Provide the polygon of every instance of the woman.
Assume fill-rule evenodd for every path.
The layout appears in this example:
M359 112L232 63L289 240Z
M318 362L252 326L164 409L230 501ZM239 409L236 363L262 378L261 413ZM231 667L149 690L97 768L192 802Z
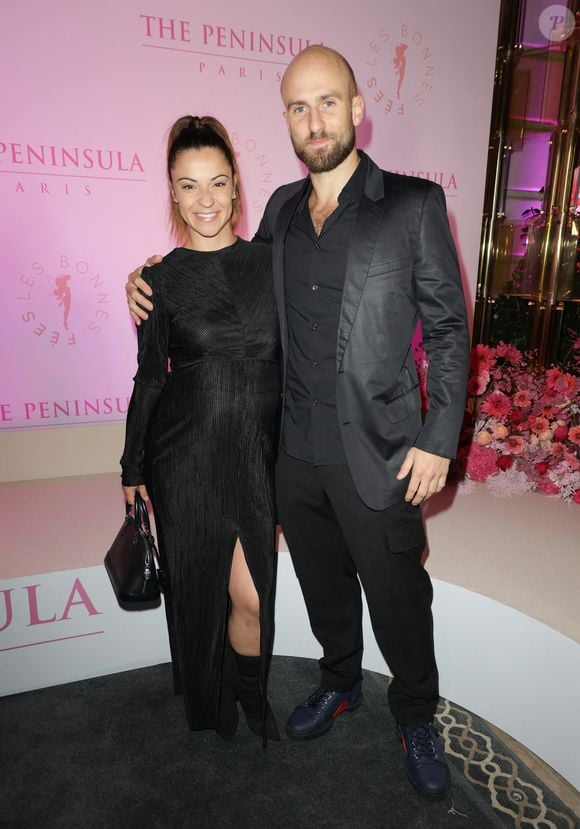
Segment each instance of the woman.
M121 460L123 490L130 505L138 492L152 495L162 568L166 573L165 599L176 689L182 690L190 729L212 728L230 740L238 724L237 697L251 729L264 738L280 739L276 724L266 700L267 664L273 637L275 519L273 497L274 437L279 399L279 339L273 293L270 247L238 239L233 231L241 215L240 181L234 153L225 128L212 117L181 117L170 130L167 155L171 225L181 245L148 270L147 279L156 292L155 309L139 328L138 369L127 418L125 449Z

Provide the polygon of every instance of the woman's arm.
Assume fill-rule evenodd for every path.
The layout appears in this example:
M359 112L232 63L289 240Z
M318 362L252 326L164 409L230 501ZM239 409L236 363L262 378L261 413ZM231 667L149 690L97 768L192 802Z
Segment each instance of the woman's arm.
M132 504L135 488L144 487L144 470L145 438L152 414L157 404L167 378L169 337L169 324L162 293L153 270L148 276L156 287L156 306L151 310L148 320L138 328L138 368L134 380L134 386L127 415L125 446L121 460L122 474L122 483L127 501Z

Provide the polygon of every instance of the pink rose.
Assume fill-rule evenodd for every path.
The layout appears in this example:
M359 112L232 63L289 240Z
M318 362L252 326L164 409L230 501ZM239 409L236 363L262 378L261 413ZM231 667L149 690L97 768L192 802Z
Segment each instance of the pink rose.
M475 438L476 443L480 446L487 446L493 440L490 434L487 430L483 430L478 432Z
M506 438L509 433L507 428L502 424L497 424L492 431L492 438L495 440L502 440Z
M497 459L496 464L501 470L505 470L509 469L513 465L514 461L513 457L509 455L502 455Z
M558 442L563 442L567 439L568 435L568 428L563 425L559 425L554 431L553 436L554 440Z
M539 462L534 465L534 466L539 475L545 475L547 472L549 468L548 464L545 462Z
M523 419L523 414L520 409L513 409L509 416L509 418L512 422L516 424L521 422Z

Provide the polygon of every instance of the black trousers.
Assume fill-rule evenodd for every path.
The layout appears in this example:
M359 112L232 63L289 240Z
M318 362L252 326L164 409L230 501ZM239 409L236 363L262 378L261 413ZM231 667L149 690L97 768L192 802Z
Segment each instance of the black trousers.
M364 590L377 643L393 674L388 693L391 712L399 724L410 724L432 721L438 701L438 676L434 653L431 605L433 593L430 577L420 562L425 540L420 508L403 501L382 511L371 510L360 499L346 464L318 466L292 458L282 451L277 465L276 486L278 513L305 601L313 633L323 648L321 666L321 688L348 692L360 678L363 648L361 584Z

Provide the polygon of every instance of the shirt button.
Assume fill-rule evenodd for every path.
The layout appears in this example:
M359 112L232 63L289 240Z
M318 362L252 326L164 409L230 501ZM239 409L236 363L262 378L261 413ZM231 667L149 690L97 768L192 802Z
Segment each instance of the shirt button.
M319 287L319 285L318 284L314 284L313 286L312 284L312 291L318 291Z
M312 401L312 405L315 406L319 405L318 404L318 400L316 399Z
M319 365L318 361L313 361L311 364L312 367L315 368Z
M312 324L311 329L313 331L314 331L318 330L319 324L320 323L316 322Z
M317 251L320 250L320 246L317 242L315 245L315 248Z

